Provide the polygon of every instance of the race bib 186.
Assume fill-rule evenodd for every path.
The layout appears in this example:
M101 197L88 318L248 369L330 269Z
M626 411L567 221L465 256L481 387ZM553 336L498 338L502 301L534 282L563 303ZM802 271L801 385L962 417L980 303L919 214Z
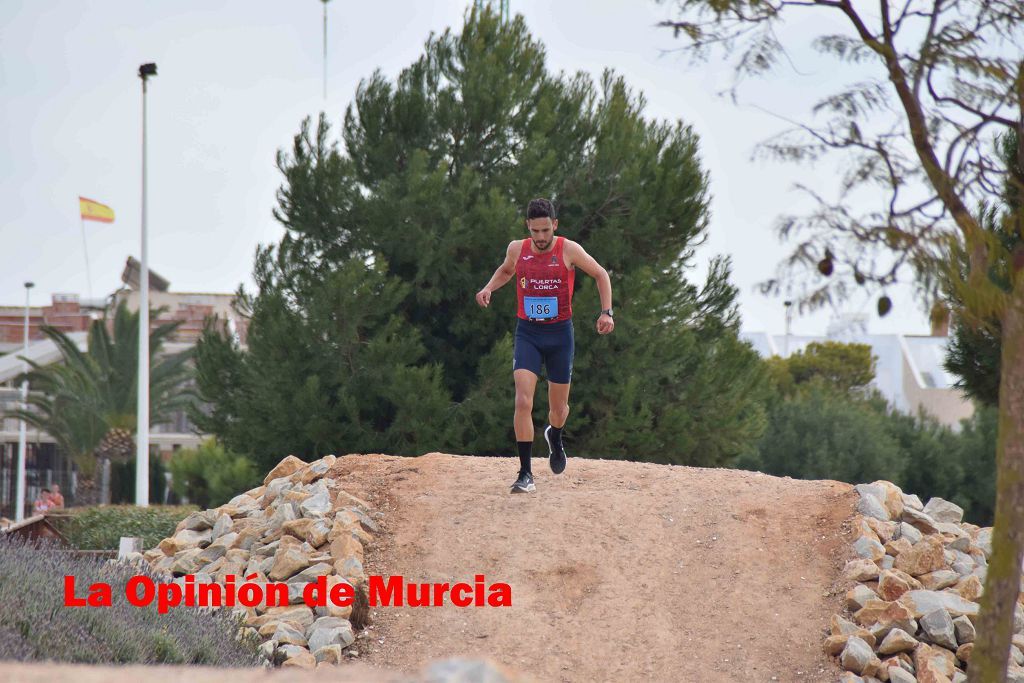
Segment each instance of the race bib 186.
M549 319L558 317L558 302L557 297L538 297L524 296L524 307L527 318L534 319Z

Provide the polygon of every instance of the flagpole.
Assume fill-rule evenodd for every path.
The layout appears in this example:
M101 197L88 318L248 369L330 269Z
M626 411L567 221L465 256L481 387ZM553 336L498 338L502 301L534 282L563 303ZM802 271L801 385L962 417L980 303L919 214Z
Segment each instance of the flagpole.
M91 271L89 261L85 229L84 226L84 218L80 216L80 220L85 258L87 277L89 299L93 298L91 283Z
M140 288L139 323L137 412L136 475L135 490L136 506L149 507L149 436L150 406L149 381L150 377L149 350L150 317L149 312L149 284L147 230L147 110L146 102L147 78L157 74L156 64L151 63L139 66L139 75L142 80L142 192Z

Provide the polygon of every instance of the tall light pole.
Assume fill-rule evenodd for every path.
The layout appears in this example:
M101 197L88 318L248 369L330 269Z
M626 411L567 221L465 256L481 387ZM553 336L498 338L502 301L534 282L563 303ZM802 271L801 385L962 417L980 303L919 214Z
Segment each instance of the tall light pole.
M327 4L330 0L321 0L323 5L323 97L326 102L327 76Z
M792 308L793 302L789 300L784 301L785 309L785 341L783 357L788 357L789 355L790 334L792 317Z
M157 75L157 66L153 63L140 65L138 74L142 81L142 187L141 246L139 323L139 338L137 408L136 501L137 506L148 507L149 503L149 332L149 285L147 235L147 155L146 98L148 77Z
M26 483L26 453L27 445L26 422L22 418L19 430L19 441L16 480L16 500L15 521L20 523L24 518ZM33 282L26 282L24 286L26 290L26 299L24 313L24 324L23 357L27 358L29 343L29 317L30 289L35 286ZM23 381L21 387L22 410L27 410L28 384L27 376ZM23 373L27 374L29 367L27 361L23 361Z

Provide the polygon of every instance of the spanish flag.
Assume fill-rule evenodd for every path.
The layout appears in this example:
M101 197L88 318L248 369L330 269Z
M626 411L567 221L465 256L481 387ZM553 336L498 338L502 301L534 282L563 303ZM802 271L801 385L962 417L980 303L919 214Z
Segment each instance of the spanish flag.
M79 196L80 206L81 220L89 220L107 223L112 223L114 220L114 211L110 207L90 199Z

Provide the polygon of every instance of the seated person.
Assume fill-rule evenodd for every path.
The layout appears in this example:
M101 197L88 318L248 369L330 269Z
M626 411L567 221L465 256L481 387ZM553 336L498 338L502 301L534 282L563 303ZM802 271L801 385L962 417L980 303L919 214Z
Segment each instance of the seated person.
M52 484L50 493L51 509L63 509L65 505L64 498L60 490L59 484Z
M39 496L35 501L33 506L35 514L44 514L52 508L52 502L50 496L50 490L47 488L43 488Z

